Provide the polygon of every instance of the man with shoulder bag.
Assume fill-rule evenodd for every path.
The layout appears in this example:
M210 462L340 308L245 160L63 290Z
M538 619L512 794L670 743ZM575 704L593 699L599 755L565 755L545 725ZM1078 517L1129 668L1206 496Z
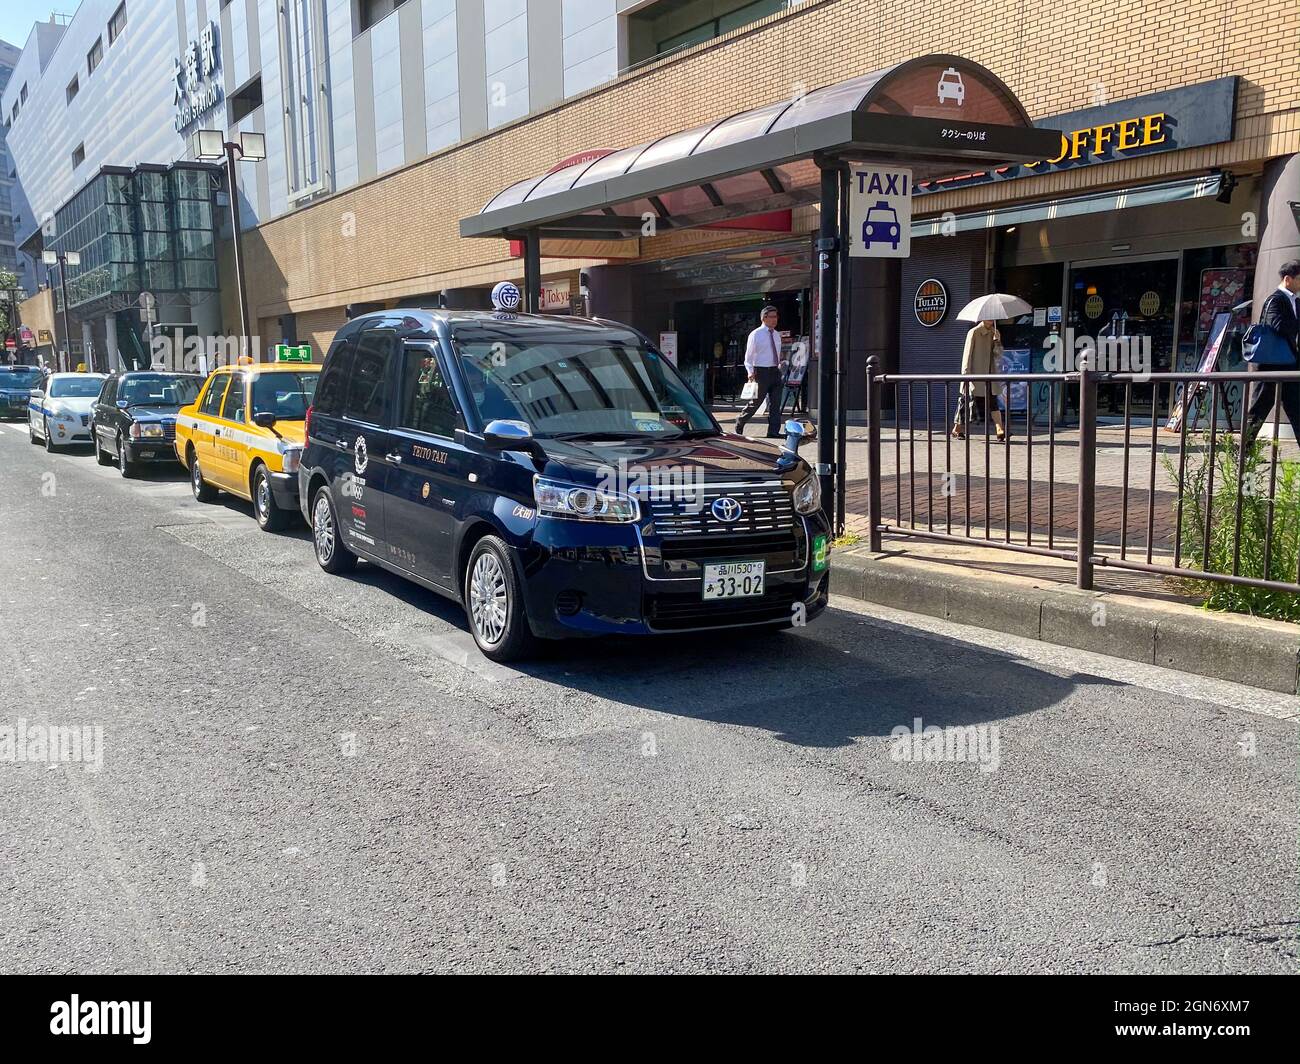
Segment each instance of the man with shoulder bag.
M1259 324L1252 325L1243 338L1242 346L1248 372L1292 370L1297 369L1297 351L1300 344L1300 314L1297 310L1297 299L1300 294L1300 261L1285 262L1279 269L1280 284L1262 304ZM1244 440L1248 444L1254 441L1277 401L1280 383L1280 403L1296 435L1300 440L1300 381L1262 381L1251 385L1248 413L1245 419Z

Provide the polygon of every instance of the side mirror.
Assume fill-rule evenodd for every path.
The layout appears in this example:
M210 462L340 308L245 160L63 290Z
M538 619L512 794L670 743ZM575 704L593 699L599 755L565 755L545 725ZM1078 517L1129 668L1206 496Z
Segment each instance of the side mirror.
M277 416L273 413L264 411L254 415L253 422L259 427L266 429L272 429L277 421Z
M486 445L495 450L517 450L531 453L535 445L532 429L526 422L506 419L494 419L485 426L483 436Z

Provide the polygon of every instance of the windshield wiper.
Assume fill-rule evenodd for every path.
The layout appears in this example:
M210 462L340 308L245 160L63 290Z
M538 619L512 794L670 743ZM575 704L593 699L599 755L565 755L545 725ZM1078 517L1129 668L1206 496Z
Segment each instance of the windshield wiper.
M622 440L643 438L651 434L645 433L618 431L592 430L594 431L570 431L554 433L547 435L542 439L565 440Z

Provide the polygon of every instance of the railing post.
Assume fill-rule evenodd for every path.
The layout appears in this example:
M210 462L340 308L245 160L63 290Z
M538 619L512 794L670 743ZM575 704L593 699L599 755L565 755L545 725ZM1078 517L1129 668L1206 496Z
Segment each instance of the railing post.
M880 552L882 548L882 536L880 526L882 522L881 501L881 436L882 384L877 380L878 356L872 355L866 361L867 387L868 433L868 452L867 456L869 549L873 552Z
M1077 539L1077 588L1090 591L1093 586L1093 557L1095 534L1095 498L1097 380L1085 357L1079 360L1079 415L1080 419L1078 464Z

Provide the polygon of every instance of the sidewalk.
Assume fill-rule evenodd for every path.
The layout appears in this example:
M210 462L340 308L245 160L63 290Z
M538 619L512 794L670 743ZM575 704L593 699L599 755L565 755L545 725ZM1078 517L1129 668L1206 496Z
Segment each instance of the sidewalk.
M983 539L987 515L989 544L948 543L886 533L881 553L870 552L864 543L832 551L833 593L987 629L1295 695L1300 693L1300 625L1203 610L1193 591L1162 576L1095 565L1094 591L1077 590L1075 562L997 548L1005 534L1009 493L1012 539L1025 542L1028 522L1015 516L1033 512L1032 543L1046 547L1050 498L1055 548L1072 550L1076 528L1078 432L1071 428L1056 433L1056 461L1049 480L1047 435L1036 433L1031 450L1022 434L1009 447L990 441L987 467L981 426L970 445L970 535ZM1123 425L1098 427L1096 540L1106 555L1119 557L1121 538L1130 560L1147 561L1148 507L1153 481L1155 501L1151 516L1151 562L1172 565L1177 481L1160 464L1160 455L1178 461L1179 436L1157 431L1157 465L1152 471L1150 425L1131 428L1128 473L1128 518L1125 522ZM882 429L882 508L885 522L966 536L966 446L933 430L928 445L924 428L914 434L910 455L906 424L899 439L892 425ZM866 539L867 526L866 434L851 427L847 448L846 529ZM1282 460L1300 460L1294 440L1281 444ZM1188 437L1188 461L1200 460L1204 448ZM723 410L714 414L729 428L736 412ZM944 471L952 472L950 495L943 495Z

